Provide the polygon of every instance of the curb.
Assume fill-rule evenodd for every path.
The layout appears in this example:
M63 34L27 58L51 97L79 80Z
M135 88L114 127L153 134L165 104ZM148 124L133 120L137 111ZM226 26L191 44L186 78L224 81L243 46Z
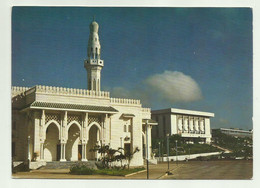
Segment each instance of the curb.
M126 177L134 175L140 173L147 171L145 170L142 170L140 171L129 174L123 176Z

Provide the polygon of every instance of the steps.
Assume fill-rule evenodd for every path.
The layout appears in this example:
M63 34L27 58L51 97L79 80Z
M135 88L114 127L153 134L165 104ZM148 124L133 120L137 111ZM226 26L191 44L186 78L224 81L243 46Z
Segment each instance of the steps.
M73 166L76 165L84 165L90 168L96 169L97 168L95 162L96 161L89 161L85 162L81 161L69 161L63 162L57 161L54 161L50 162L46 162L46 166L41 167L40 169L69 169Z

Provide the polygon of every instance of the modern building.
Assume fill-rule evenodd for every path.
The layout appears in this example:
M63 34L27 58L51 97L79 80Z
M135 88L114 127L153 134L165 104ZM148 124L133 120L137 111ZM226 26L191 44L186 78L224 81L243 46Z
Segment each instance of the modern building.
M236 137L251 137L252 139L253 131L254 130L244 130L236 128L221 128L217 129L212 129L212 134L213 134L217 131L219 130L220 131L225 134L230 135Z
M169 134L171 135L178 134L182 137L189 142L193 142L194 138L198 138L204 142L210 143L211 139L210 122L210 117L214 117L214 113L188 110L172 108L167 108L169 109L155 110L152 111L152 119L158 122L158 126L154 127L152 131L152 138L162 138Z
M111 148L116 149L120 147L124 147L126 151L133 151L137 146L141 152L136 152L131 162L131 166L136 166L143 165L143 158L151 158L151 133L152 125L157 125L151 118L151 110L148 108L143 108L140 100L110 97L110 93L105 91L101 91L101 71L104 66L104 62L101 58L101 47L98 33L99 25L94 20L90 25L90 32L87 53L88 58L83 62L87 72L87 86L88 90L82 89L35 85L34 87L12 87L12 156L14 161L26 161L26 160L39 162L44 161L90 161L99 158L98 153L90 150L96 145L110 145ZM148 151L144 149L148 146Z

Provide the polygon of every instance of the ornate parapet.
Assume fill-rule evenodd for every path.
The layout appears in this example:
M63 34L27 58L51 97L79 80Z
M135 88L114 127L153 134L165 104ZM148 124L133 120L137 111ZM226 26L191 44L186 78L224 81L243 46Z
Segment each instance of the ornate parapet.
M101 91L88 90L82 89L67 88L59 87L45 86L37 85L36 88L36 92L43 93L57 94L64 95L81 96L103 98L108 98L110 97L110 93L109 92Z
M26 91L30 89L30 87L21 87L13 86L12 89L12 97L16 96L25 92Z
M110 102L111 104L115 104L130 105L136 105L140 106L141 105L140 100L131 99L117 98L110 98Z
M151 113L151 108L142 108L142 112L149 113Z
M100 98L108 98L110 97L110 93L109 92L101 91L87 90L83 89L65 88L61 87L45 86L37 85L31 88L27 87L15 87L17 86L12 87L12 97L25 92L26 91L25 95L33 92L40 93L53 94L60 95L79 96L87 97Z

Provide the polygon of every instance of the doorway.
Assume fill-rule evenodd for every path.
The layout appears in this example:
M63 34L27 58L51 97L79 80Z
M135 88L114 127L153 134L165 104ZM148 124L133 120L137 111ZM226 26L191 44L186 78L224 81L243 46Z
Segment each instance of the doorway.
M57 144L57 149L56 160L59 161L60 161L61 149L61 145L59 144Z
M82 145L78 145L78 161L81 161L82 157Z

